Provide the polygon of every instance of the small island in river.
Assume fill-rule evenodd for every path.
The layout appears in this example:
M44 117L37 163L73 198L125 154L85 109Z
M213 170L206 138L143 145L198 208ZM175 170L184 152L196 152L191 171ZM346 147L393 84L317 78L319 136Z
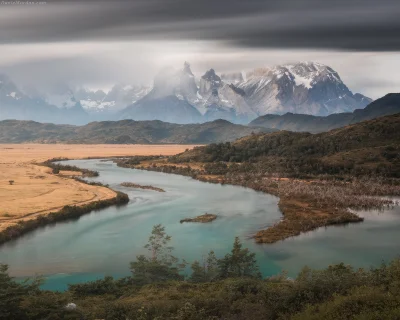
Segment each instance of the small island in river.
M121 186L133 188L138 188L143 189L152 190L160 192L165 192L165 190L161 188L156 187L148 185L142 185L128 182L124 182L120 184Z
M205 213L205 214L198 216L194 218L187 218L180 220L180 223L189 222L195 222L206 223L211 222L217 218L217 215L213 214Z

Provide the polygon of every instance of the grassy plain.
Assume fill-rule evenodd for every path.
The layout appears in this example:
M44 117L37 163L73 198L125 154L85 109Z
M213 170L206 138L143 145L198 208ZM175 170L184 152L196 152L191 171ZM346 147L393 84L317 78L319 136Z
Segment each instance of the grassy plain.
M74 175L80 175L79 172L62 171L57 175L51 173L51 169L37 164L52 158L60 157L74 159L121 156L146 155L173 155L194 147L190 145L76 145L54 144L0 144L0 231L18 222L35 218L39 215L44 215L52 211L57 211L67 205L83 205L93 201L109 199L115 197L115 192L105 187L88 185L69 178Z

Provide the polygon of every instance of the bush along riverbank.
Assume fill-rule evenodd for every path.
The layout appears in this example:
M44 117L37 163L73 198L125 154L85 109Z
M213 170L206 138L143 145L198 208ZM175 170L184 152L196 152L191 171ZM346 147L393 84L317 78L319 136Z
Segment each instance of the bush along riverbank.
M151 190L159 192L165 192L165 190L161 188L156 187L149 185L142 185L129 182L124 182L119 185L130 188L142 189L147 190Z
M67 158L53 158L39 164L50 168L51 168L54 174L58 174L61 170L68 171L74 171L82 173L82 177L98 177L99 175L98 171L80 168L76 166L71 165L67 165L56 163L55 162L70 160Z
M361 222L365 220L350 210L364 210L377 209L381 210L395 205L396 201L383 197L390 196L400 197L400 180L394 178L388 179L384 177L370 177L366 176L360 177L346 176L336 177L329 175L317 175L307 179L301 179L289 178L268 172L262 162L246 163L234 163L224 162L200 163L196 162L196 166L192 168L192 162L176 162L176 157L166 157L162 159L158 158L151 161L130 161L121 159L115 160L118 166L167 173L189 176L200 181L213 183L228 184L246 187L259 191L275 195L280 198L278 205L283 215L283 219L267 229L258 231L253 237L257 243L274 243L321 227L344 224Z

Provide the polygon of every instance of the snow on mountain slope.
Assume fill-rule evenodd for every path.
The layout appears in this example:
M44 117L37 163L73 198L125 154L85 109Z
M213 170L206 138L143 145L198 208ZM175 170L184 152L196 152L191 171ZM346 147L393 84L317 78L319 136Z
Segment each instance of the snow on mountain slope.
M143 97L150 91L150 87L118 84L112 87L112 89L107 93L101 90L93 91L87 90L82 88L77 90L76 94L82 106L87 112L92 114L111 113L116 113L129 105L139 100Z
M175 96L178 100L186 102L195 107L204 118L192 116L188 117L197 121L210 121L221 118L237 123L246 123L257 117L257 114L251 110L244 99L244 91L236 87L232 84L225 83L216 73L214 69L209 70L197 81L190 68L190 64L186 62L181 70L176 70L172 68L165 68L156 75L153 89L141 100L136 103L137 107L143 105L143 101L157 100L157 106L159 106L165 98L165 105L171 106L171 96ZM123 112L123 117L127 117L134 114L139 117L138 113L133 111L135 104L129 107L130 112ZM165 115L159 114L160 121L168 117ZM175 104L176 112L178 112L180 104ZM234 78L239 76L235 75Z
M72 92L73 91L68 90L68 91L57 93L46 94L45 99L45 100L48 104L56 106L58 108L64 108L68 109L76 107L78 103L75 98Z
M291 64L253 70L247 74L247 80L237 85L245 92L245 99L254 112L260 115L269 114L283 114L287 112L325 116L333 113L350 112L358 108L364 108L372 100L360 94L353 94L343 82L337 72L325 65L311 62L303 62L301 63Z

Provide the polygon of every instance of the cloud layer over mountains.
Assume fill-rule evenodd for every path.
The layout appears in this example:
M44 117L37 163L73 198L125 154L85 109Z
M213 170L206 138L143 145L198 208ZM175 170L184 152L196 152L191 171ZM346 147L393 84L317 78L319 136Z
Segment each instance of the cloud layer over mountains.
M198 67L192 70L198 77L207 69L214 68L220 72L247 71L260 66L267 66L305 60L317 61L331 66L338 71L349 86L376 99L388 92L395 92L400 85L400 78L392 71L400 68L400 19L400 3L396 0L337 0L333 1L311 0L221 0L217 1L161 0L115 0L111 1L91 0L82 1L70 0L51 0L42 5L22 5L0 4L0 73L6 73L21 83L28 83L33 76L36 82L45 85L60 81L99 88L109 88L117 82L150 85L154 74L162 67L170 65L177 66L187 59Z
M400 40L398 36L400 29L400 6L396 0L341 0L331 1L309 0L245 0L214 0L192 1L183 0L85 1L72 1L53 1L27 8L15 5L2 6L0 14L0 42L7 43L52 42L57 41L136 39L195 39L228 41L237 45L253 47L343 49L373 51L391 51L400 49Z

